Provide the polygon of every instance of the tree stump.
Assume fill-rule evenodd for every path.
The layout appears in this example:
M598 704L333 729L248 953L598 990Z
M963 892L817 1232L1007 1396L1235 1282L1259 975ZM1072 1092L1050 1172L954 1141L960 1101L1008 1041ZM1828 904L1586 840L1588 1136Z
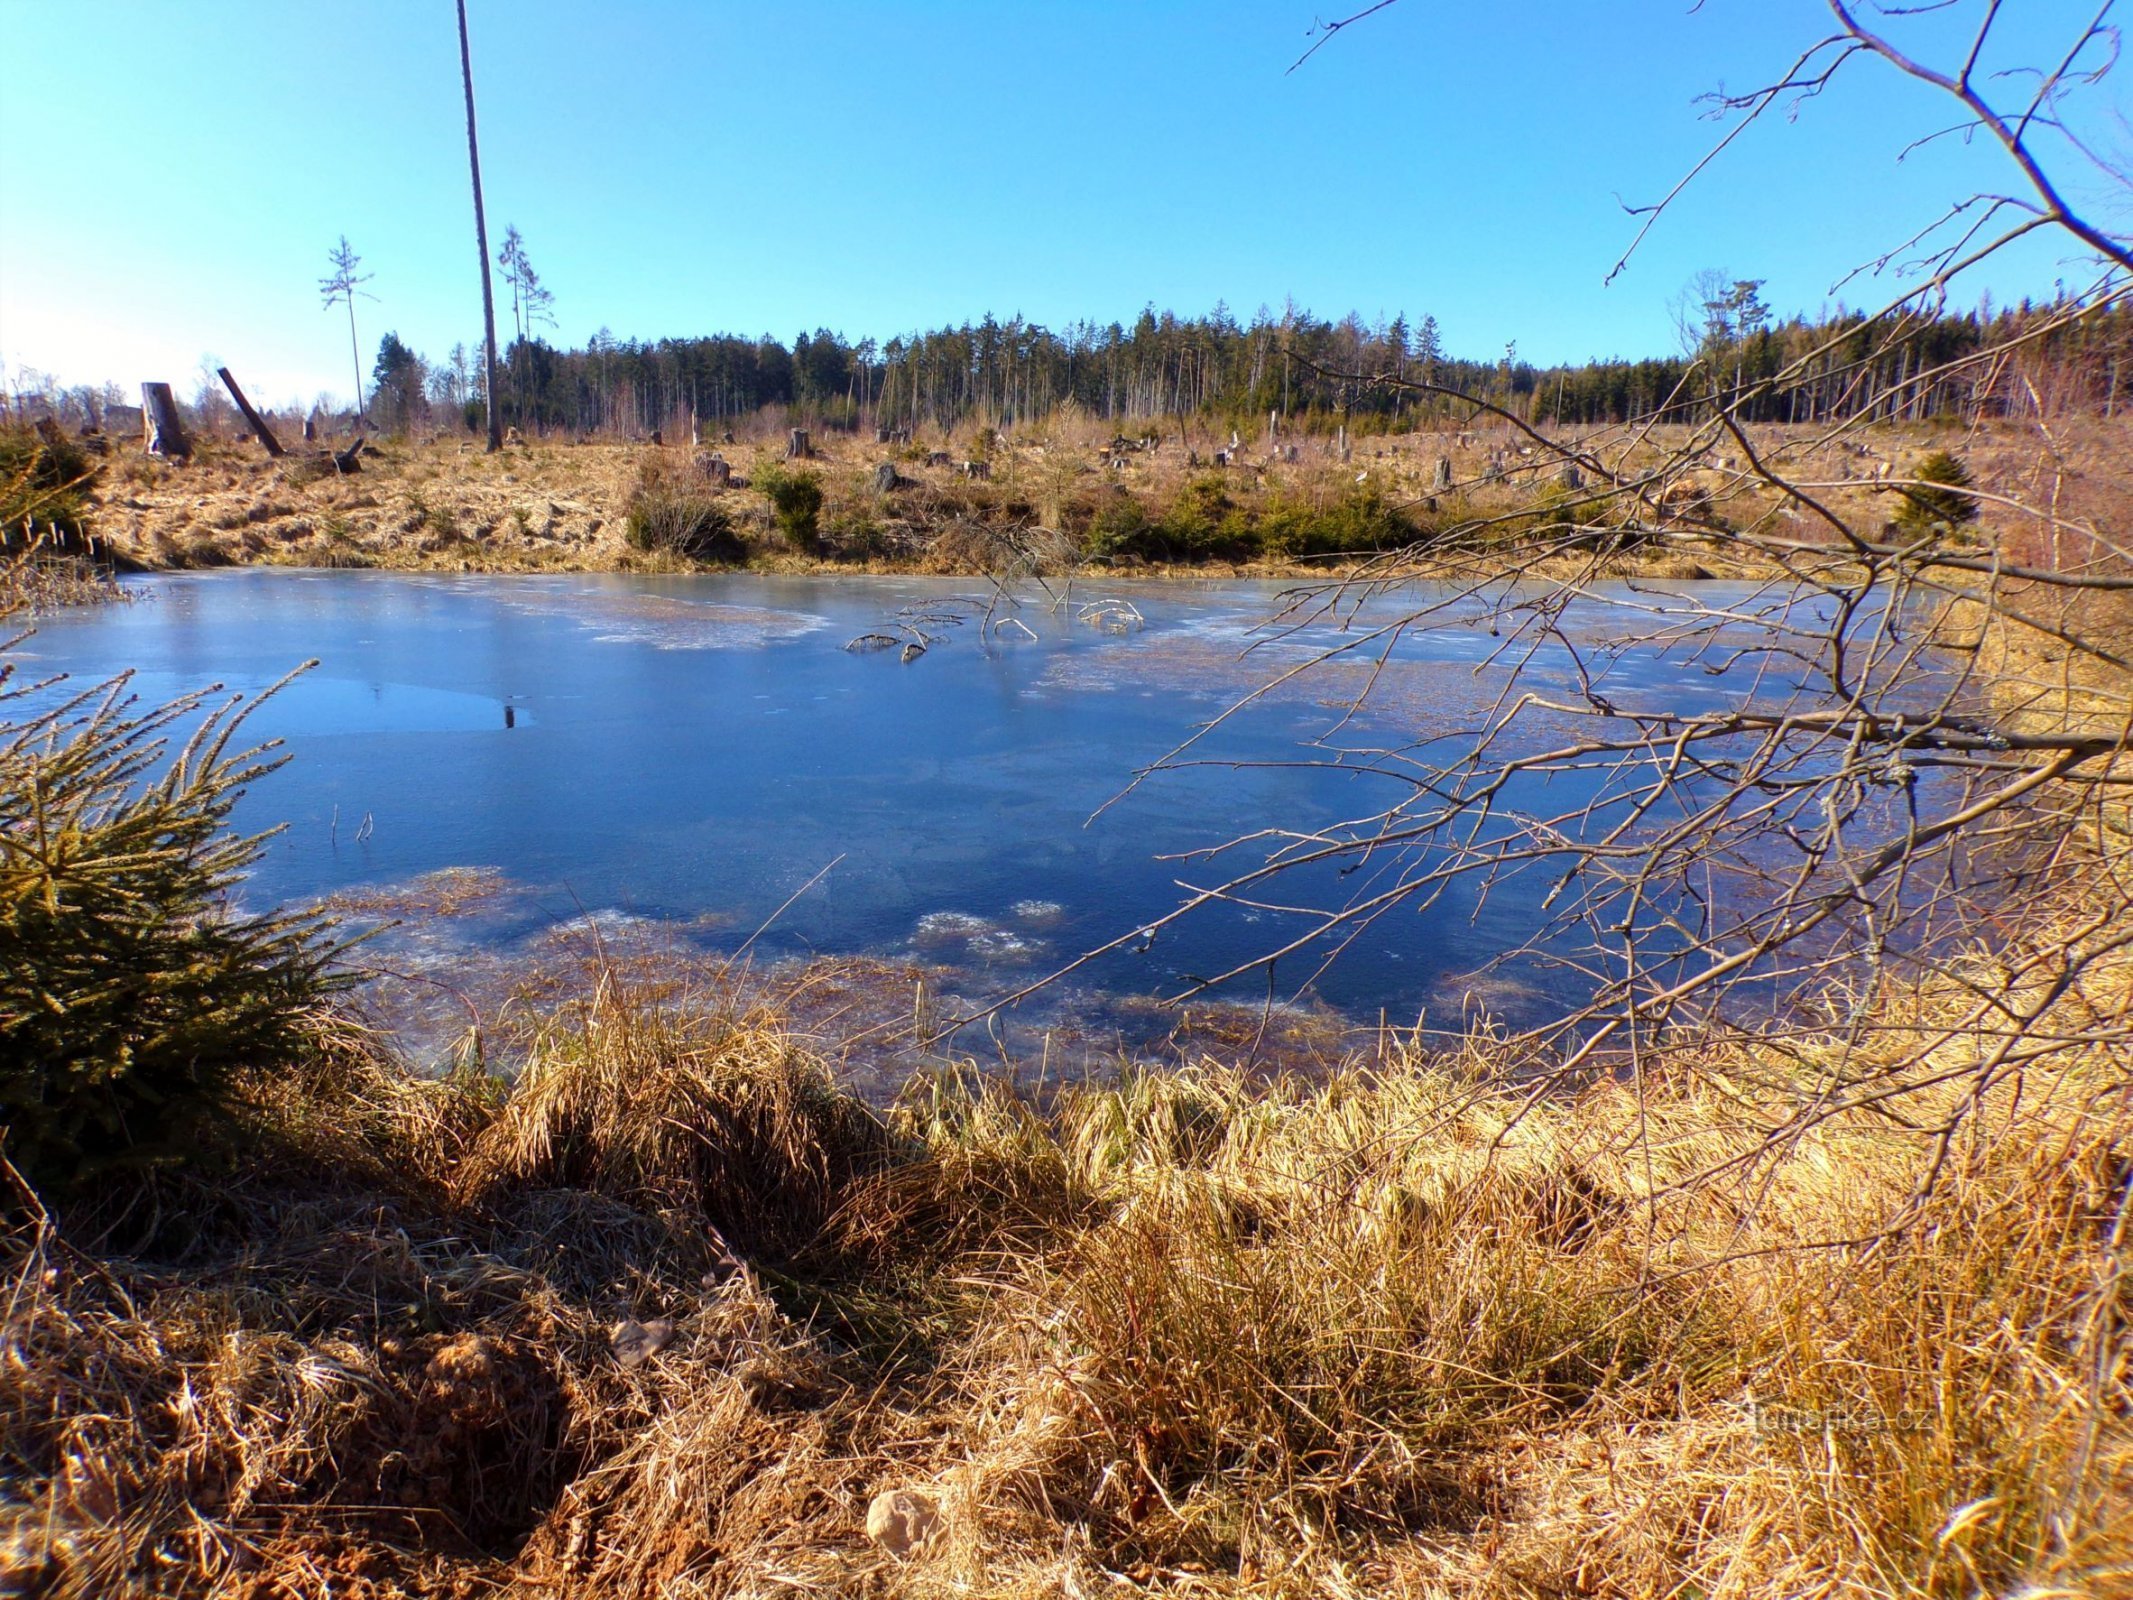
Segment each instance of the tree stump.
M697 467L700 474L709 484L718 487L730 487L732 476L730 464L719 453L697 457Z
M894 463L885 461L879 464L874 470L871 481L874 491L881 494L888 494L902 486L905 481L898 473Z
M812 459L815 453L812 447L808 430L798 428L791 430L786 459Z
M1432 492L1441 493L1449 490L1452 483L1452 461L1446 457L1438 457L1435 462L1431 484Z
M146 434L145 447L148 453L173 460L188 460L193 450L184 430L171 386L166 382L147 382L142 384L143 415Z

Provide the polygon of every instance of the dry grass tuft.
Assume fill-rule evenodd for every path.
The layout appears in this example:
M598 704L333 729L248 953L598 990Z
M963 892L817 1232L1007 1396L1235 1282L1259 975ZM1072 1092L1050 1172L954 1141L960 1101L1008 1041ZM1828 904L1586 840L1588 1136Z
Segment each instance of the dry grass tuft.
M515 1091L494 1121L475 1139L458 1175L459 1194L478 1205L511 1188L570 1188L708 1224L744 1253L782 1257L816 1237L854 1175L877 1168L887 1150L886 1131L860 1102L837 1093L827 1069L757 1020L634 1007L605 979L587 1002L566 1008L538 1035Z
M56 552L43 544L15 552L0 551L0 618L43 613L74 606L119 601L131 598L109 569L79 555Z

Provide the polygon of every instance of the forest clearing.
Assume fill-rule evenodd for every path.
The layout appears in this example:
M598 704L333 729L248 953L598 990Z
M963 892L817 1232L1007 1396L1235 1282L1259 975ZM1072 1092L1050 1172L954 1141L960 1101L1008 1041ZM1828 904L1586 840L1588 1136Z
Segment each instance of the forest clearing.
M987 427L897 445L811 430L807 460L789 467L790 431L775 414L694 447L564 436L511 445L494 457L449 437L382 440L345 476L318 457L274 460L248 439L201 440L182 464L148 457L124 440L98 487L97 539L120 564L149 571L251 564L473 572L762 570L982 574L1012 570L1315 576L1367 568L1391 551L1457 566L1478 552L1542 559L1598 546L1613 573L1680 578L1767 573L1753 537L1767 530L1813 532L1794 499L1772 488L1739 450L1696 442L1692 426L1576 432L1562 446L1599 452L1640 494L1608 509L1609 532L1562 539L1590 498L1570 457L1492 419L1455 427L1237 450L1234 466L1143 423L1129 442L1101 420L1061 417L1009 433ZM1905 505L1900 486L1935 451L1957 455L1982 491L2022 505L2107 492L2133 440L2133 419L2071 419L2047 458L2023 425L1854 424L1815 430L1750 427L1753 451L1865 526L1894 519ZM796 478L818 491L804 516L783 515L771 491Z

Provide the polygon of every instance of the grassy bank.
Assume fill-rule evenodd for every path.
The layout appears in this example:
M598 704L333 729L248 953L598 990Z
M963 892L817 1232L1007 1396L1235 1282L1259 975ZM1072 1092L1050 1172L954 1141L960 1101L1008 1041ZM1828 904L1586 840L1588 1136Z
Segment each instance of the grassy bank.
M1684 474L1670 456L1687 435L1677 427L1591 445L1631 474L1665 467L1671 511L1608 503L1566 486L1557 468L1505 429L1455 429L1369 437L1340 452L1324 439L1241 453L1232 466L1212 466L1213 443L1165 436L1152 449L1112 450L1109 426L1061 421L1005 437L988 431L883 446L850 434L816 434L814 460L786 463L783 438L758 434L696 447L538 439L489 457L462 440L383 441L350 477L312 459L273 461L250 442L203 440L192 463L176 466L117 450L100 484L99 529L124 558L154 569L259 564L463 571L571 570L991 573L1024 569L1291 575L1347 570L1397 548L1455 565L1519 558L1564 545L1562 558L1624 574L1672 577L1762 575L1770 564L1730 539L1728 529L1791 530L1786 508L1733 457L1712 450ZM2017 496L2033 494L2034 441L2015 434L1877 425L1822 442L1803 430L1760 429L1754 442L1814 486L1818 500L1870 528L1901 508L1879 477L1945 447L1961 451L1987 490ZM2125 448L2125 422L2070 426L2068 459L2105 459ZM1645 545L1627 521L1666 524L1664 547ZM1571 536L1573 523L1592 517L1613 527ZM714 453L738 483L706 476Z
M846 1097L770 1017L699 1001L653 1008L606 984L555 1013L516 1079L413 1077L364 1039L326 1029L298 1056L247 1075L234 1103L249 1154L227 1170L173 1173L48 1212L21 1193L6 1250L5 1555L20 1592L85 1593L1056 1594L1925 1594L2122 1592L2133 1571L2127 1395L2123 1064L2070 1052L1997 1091L1908 1229L1878 1238L1933 1156L1922 1126L1953 1092L1927 1083L1779 1150L1763 1145L1776 1083L1811 1092L1811 1063L1681 1054L1639 1095L1609 1080L1572 1099L1528 1104L1484 1040L1455 1056L1401 1050L1317 1082L1249 1083L1215 1063L1023 1103L952 1076L914 1084L887 1116ZM902 1554L864 1536L872 1497L912 1489L932 1535ZM1904 1022L1934 1026L1934 994L1892 999Z

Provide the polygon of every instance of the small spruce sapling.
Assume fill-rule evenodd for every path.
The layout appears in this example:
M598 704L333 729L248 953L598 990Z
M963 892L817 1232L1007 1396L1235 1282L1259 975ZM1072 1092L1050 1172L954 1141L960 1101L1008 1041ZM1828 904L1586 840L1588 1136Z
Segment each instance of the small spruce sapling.
M1956 529L1977 519L1978 508L1974 494L1970 492L1973 480L1961 459L1944 450L1934 450L1921 461L1913 474L1914 482L1900 489L1904 502L1896 517L1897 526L1907 533L1924 534L1936 528Z

